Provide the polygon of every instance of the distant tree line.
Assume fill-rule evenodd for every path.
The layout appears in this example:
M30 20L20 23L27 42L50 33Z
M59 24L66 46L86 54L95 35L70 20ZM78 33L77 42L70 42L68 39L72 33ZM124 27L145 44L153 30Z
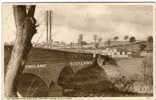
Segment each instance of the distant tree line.
M99 38L97 34L94 34L93 37L94 43L94 47L97 48L98 48L101 42L102 42L102 38L100 36ZM83 45L87 45L87 43L84 39L83 41L83 34L79 34L78 39L78 43L81 49L83 46ZM133 43L137 41L135 36L128 37L130 36L126 35L124 37L125 42L126 41L130 41L128 42ZM114 36L111 40L110 37L107 41L109 47L111 44L112 39L114 41L115 41L119 40L119 36ZM147 42L153 42L153 37L152 36L148 36L147 38ZM145 46L143 45L141 45L140 48L142 50L144 50Z

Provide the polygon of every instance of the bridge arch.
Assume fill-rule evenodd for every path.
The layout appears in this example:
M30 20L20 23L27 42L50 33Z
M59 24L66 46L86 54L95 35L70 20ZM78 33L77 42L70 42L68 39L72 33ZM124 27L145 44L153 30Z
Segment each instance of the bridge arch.
M30 73L24 73L22 74L18 77L17 82L16 89L17 87L18 95L19 95L23 97L44 97L48 96L48 87L44 81L38 76L34 74Z

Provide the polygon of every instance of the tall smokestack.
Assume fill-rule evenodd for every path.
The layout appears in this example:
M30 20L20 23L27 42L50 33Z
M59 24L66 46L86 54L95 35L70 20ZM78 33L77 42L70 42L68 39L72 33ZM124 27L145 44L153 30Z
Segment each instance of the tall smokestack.
M46 31L47 35L46 38L47 42L50 47L52 46L52 22L53 12L51 11L46 11Z
M52 29L54 28L52 27L53 26L53 11L51 11L51 36L52 36ZM52 38L52 37L51 38ZM53 39L52 39L53 40Z
M47 43L49 43L49 29L48 26L49 28L49 23L48 18L49 20L48 15L49 17L48 11L46 11L46 34L47 32L46 39Z
M50 46L51 44L51 11L49 11L49 36Z

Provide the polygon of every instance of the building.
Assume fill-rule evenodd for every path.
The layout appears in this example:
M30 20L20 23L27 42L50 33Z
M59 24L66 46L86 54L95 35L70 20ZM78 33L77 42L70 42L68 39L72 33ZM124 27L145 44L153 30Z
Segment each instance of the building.
M109 46L108 46L106 41L106 44L105 49L109 48L112 49L116 49L116 51L124 52L128 55L130 56L130 55L134 57L139 57L143 55L146 55L146 53L152 53L153 49L153 43L145 41L141 41L131 42L126 41L128 42L124 41L117 41L115 42L111 42ZM141 50L141 45L144 45L145 46L144 50ZM116 54L117 53L118 56L118 52L115 53Z
M108 55L112 57L119 58L126 58L131 56L131 52L123 51L121 51L116 48L104 48L106 49L102 50L102 55Z

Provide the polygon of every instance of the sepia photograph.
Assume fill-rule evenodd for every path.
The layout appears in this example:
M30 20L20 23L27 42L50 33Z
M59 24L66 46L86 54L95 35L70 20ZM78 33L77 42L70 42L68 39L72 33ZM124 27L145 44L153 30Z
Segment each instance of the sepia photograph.
M154 8L153 3L77 3L65 3L2 3L2 29L4 45L4 71L3 69L4 77L4 97L15 97L19 98L32 97L153 97L153 69L154 63L153 56L154 46L153 48L154 28L154 14L153 10Z

